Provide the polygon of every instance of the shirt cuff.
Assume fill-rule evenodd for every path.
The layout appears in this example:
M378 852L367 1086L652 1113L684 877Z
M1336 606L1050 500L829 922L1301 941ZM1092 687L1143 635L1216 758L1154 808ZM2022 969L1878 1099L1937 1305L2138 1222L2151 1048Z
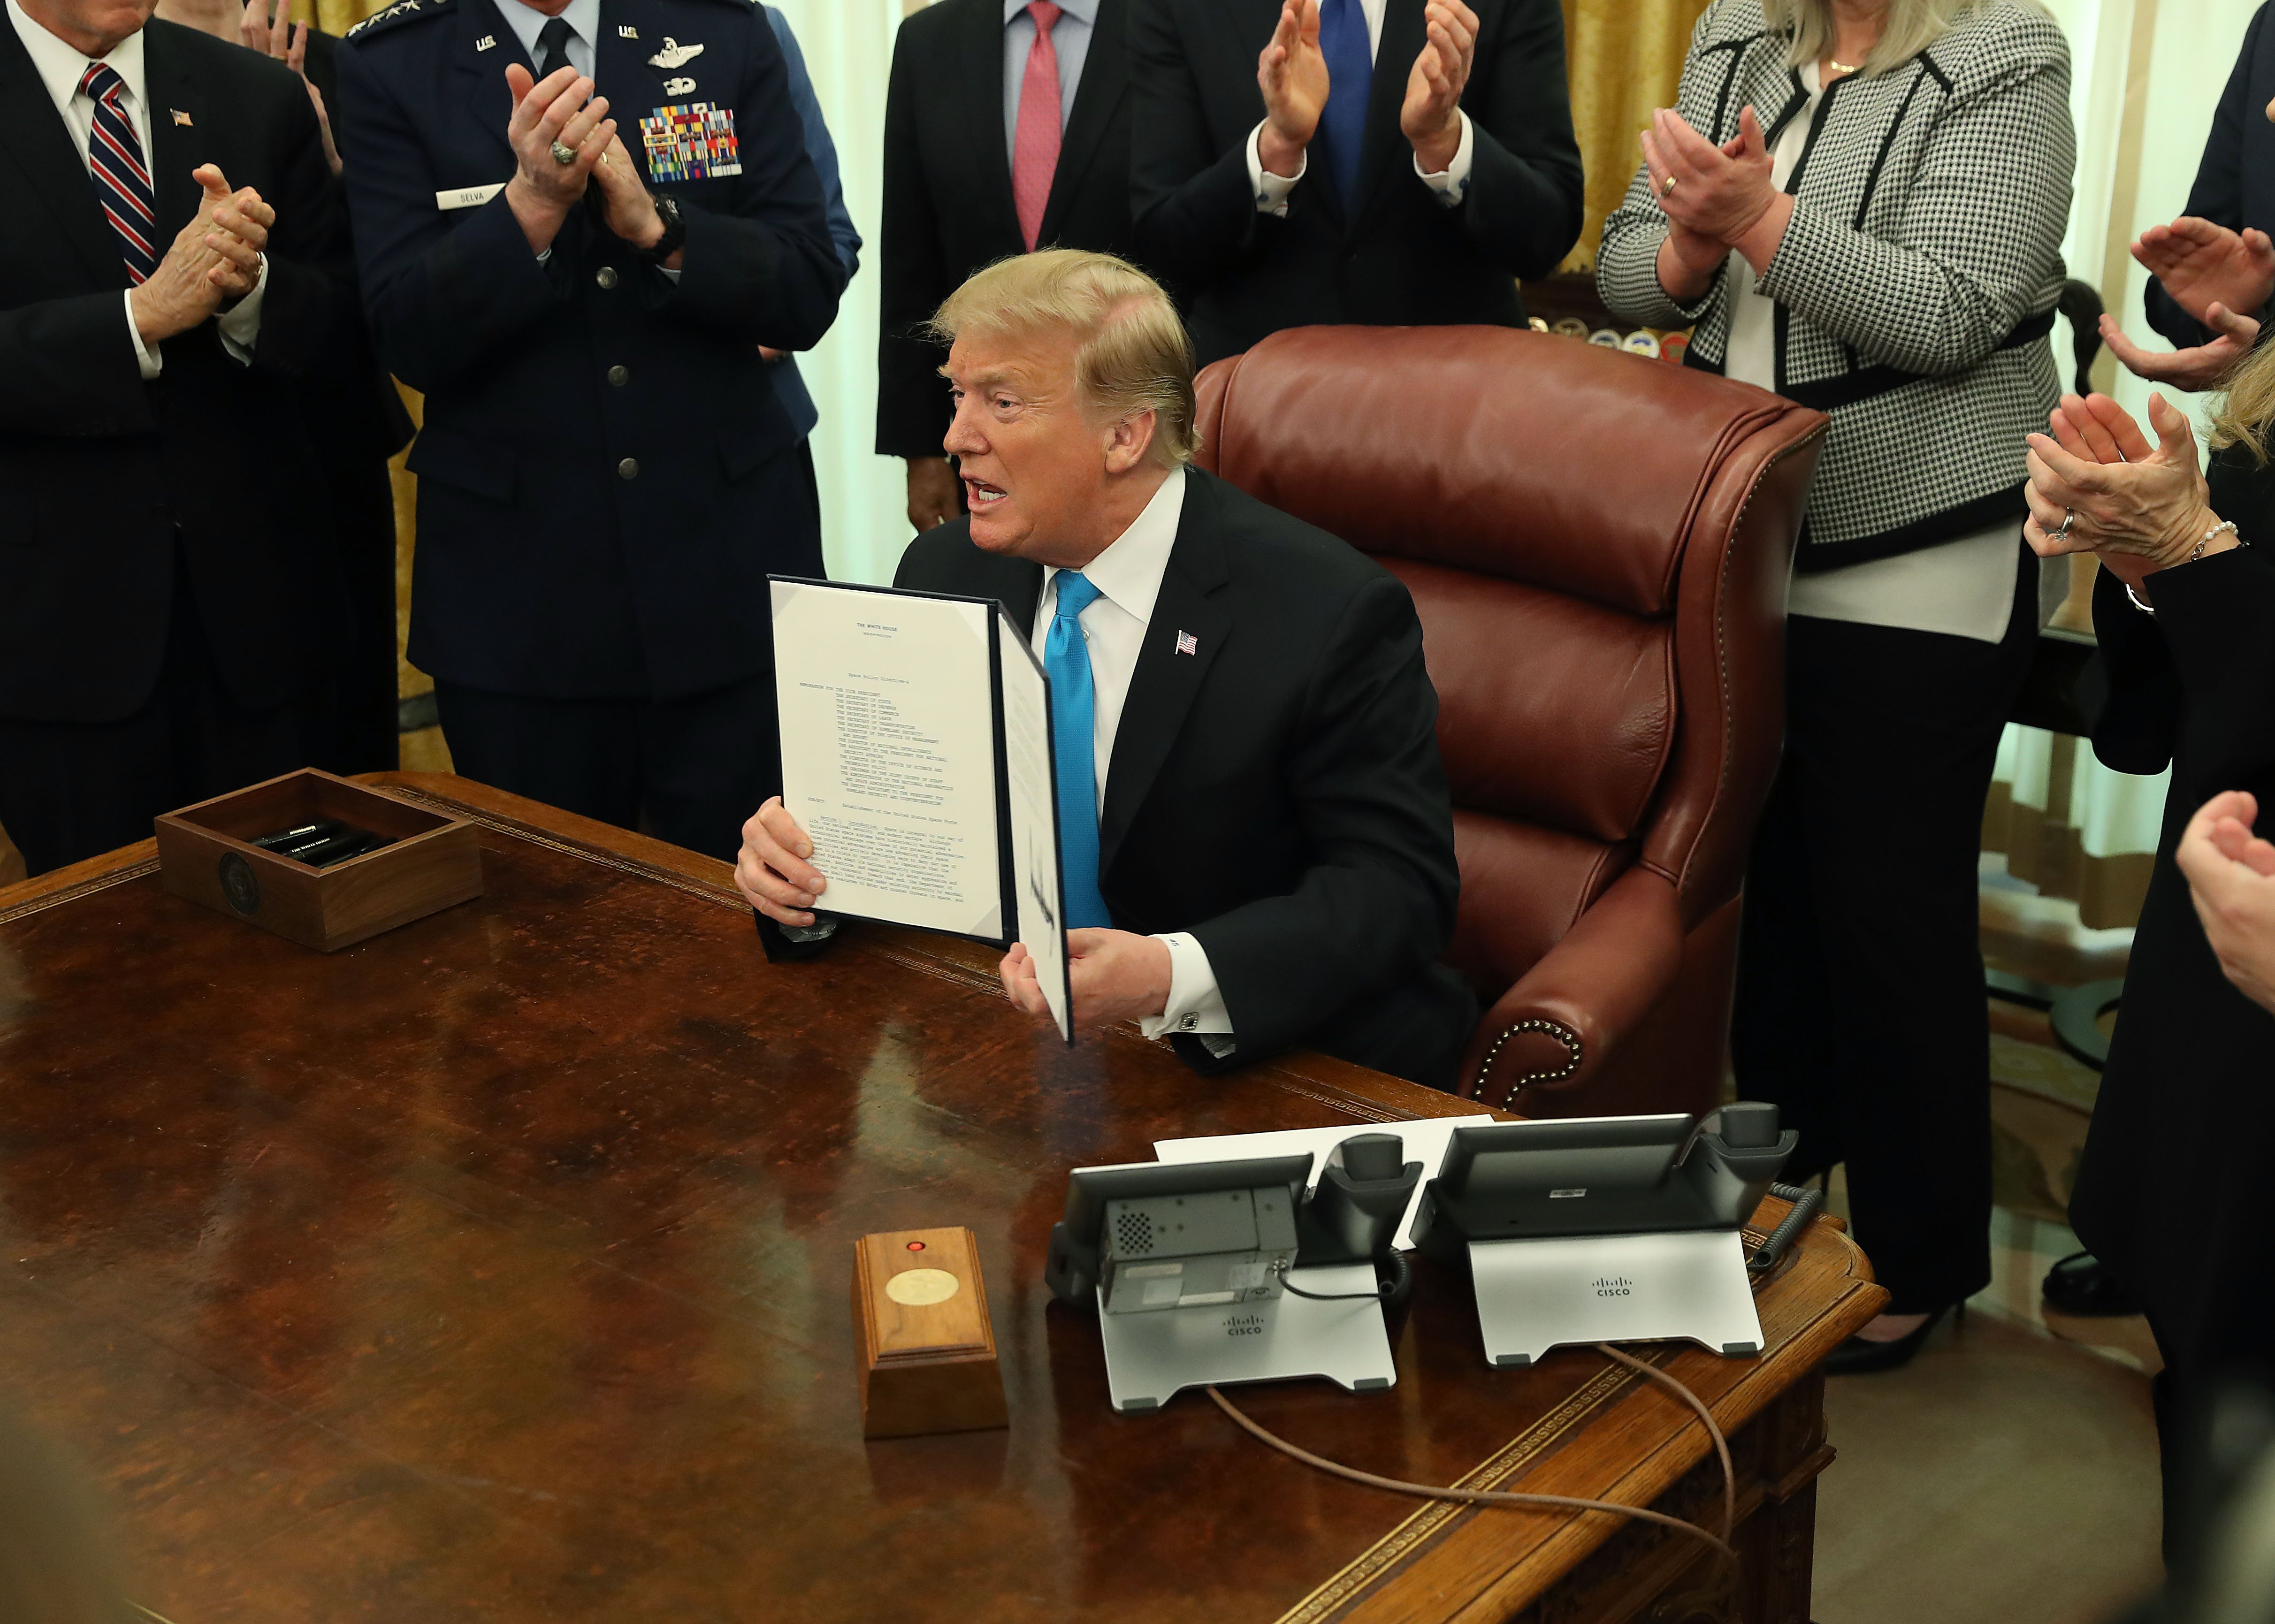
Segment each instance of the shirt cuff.
M217 327L226 352L241 364L250 365L258 338L269 261L261 254L254 287L226 313L217 318Z
M1289 195L1308 170L1308 150L1304 155L1294 177L1284 177L1265 171L1260 159L1260 136L1266 124L1260 120L1246 142L1246 156L1251 190L1258 212L1276 216L1287 215Z
M1141 1033L1150 1039L1177 1033L1230 1035L1234 1030L1206 950L1190 934L1180 933L1156 935L1170 950L1172 963L1171 985L1162 1015L1140 1020Z
M131 289L124 296L128 330L133 345L140 375L142 381L154 381L160 376L162 366L162 357L155 347L147 344L140 335L134 313Z
M1418 153L1413 160L1415 171L1427 187L1437 193L1440 206L1449 208L1459 207L1464 199L1472 168L1474 146L1472 124L1465 111L1456 109L1461 128L1457 148L1446 170L1433 174L1423 171Z

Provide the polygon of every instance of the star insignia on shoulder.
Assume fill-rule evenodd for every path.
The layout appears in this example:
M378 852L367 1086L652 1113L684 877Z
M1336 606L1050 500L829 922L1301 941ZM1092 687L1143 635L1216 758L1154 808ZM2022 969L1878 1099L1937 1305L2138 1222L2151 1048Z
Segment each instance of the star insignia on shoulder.
M439 15L449 9L451 0L397 0L396 4L390 4L348 29L344 38L355 39L421 16Z

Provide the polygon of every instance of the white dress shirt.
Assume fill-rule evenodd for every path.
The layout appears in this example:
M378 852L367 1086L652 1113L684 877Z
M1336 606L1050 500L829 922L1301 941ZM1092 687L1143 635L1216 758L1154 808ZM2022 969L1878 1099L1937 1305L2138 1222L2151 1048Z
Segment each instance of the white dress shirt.
M16 0L6 0L7 14L70 134L73 145L92 176L88 155L94 110L94 100L80 94L79 86L93 62L30 17ZM121 100L155 185L158 178L153 153L143 34L138 30L100 60L117 72L124 87ZM225 351L240 363L249 363L257 339L268 267L263 254L253 289L217 320ZM132 290L123 295L127 324L141 378L148 381L161 375L162 359L159 347L146 344L134 321ZM170 243L154 244L162 260Z
M1791 576L1788 603L1789 616L1930 631L1998 644L2007 631L2016 593L2022 521L2008 518L1962 537L1899 555ZM1725 270L1735 294L1725 363L1726 376L1776 390L1775 302L1757 291L1757 279L1748 261L1733 250ZM1772 184L1782 190L1804 147L1822 102L1819 66L1812 62L1800 72L1808 102L1784 127L1772 156ZM2037 622L2042 629L2067 591L2067 560L2048 560L2056 569L2039 570Z
M1057 0L1063 12L1050 34L1057 58L1061 93L1061 121L1062 135L1071 114L1095 22L1099 0ZM1004 32L1004 115L1007 157L1015 160L1017 123L1026 64L1038 29L1027 9L1029 0L1003 0L1006 26Z
M1260 153L1260 137L1268 121L1260 121L1251 132L1246 148L1249 174L1258 212L1280 217L1287 215L1289 196L1308 170L1308 149L1300 160L1296 175L1287 178L1264 170ZM1466 111L1457 111L1461 130L1458 146L1447 170L1433 173L1422 170L1418 154L1413 160L1416 173L1438 196L1439 204L1447 208L1458 207L1463 199L1473 164L1473 132ZM1379 51L1387 0L1358 0L1368 32L1371 60Z
M1174 470L1127 530L1081 571L1100 593L1078 616L1091 665L1093 691L1093 744L1098 811L1102 819L1107 778L1118 726L1180 523L1187 480L1183 467ZM1180 933L1159 935L1171 953L1172 981L1163 1014L1140 1021L1143 1034L1153 1039L1168 1032L1228 1035L1233 1029L1206 951L1191 936ZM1055 612L1057 569L1047 566L1030 640L1037 655L1042 659ZM1220 1042L1209 1046L1221 1055L1232 1046Z

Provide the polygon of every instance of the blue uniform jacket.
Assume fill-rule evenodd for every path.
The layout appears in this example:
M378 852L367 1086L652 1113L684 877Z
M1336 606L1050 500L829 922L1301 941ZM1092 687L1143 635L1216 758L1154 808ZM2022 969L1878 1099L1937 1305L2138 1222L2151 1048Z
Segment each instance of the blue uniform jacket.
M830 326L845 279L789 92L784 57L762 11L740 0L602 0L594 78L651 187L678 198L688 223L683 273L675 282L608 231L595 212L573 211L542 262L531 251L502 193L461 208L451 194L503 184L514 174L504 67L525 57L494 0L406 0L354 30L340 48L338 127L366 303L382 359L395 374L426 395L424 427L409 461L420 480L410 659L437 677L495 691L552 698L680 698L759 675L767 668L766 574L821 572L818 517L797 447L804 432L785 410L758 348L806 349ZM707 102L731 113L740 171L658 183L641 125L659 110Z

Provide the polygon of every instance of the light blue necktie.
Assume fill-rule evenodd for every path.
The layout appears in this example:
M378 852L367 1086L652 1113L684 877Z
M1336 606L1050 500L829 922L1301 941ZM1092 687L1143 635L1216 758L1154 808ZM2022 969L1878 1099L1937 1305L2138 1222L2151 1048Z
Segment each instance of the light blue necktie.
M1077 616L1101 596L1100 590L1079 571L1060 570L1055 576L1055 613L1046 641L1044 662L1051 691L1063 883L1063 914L1068 928L1109 927L1111 920L1100 891L1100 857L1094 731L1094 689L1088 649Z
M1330 92L1322 110L1318 134L1323 138L1329 170L1348 215L1356 197L1371 88L1373 63L1366 21L1359 0L1323 0L1320 13L1319 49L1330 75Z

